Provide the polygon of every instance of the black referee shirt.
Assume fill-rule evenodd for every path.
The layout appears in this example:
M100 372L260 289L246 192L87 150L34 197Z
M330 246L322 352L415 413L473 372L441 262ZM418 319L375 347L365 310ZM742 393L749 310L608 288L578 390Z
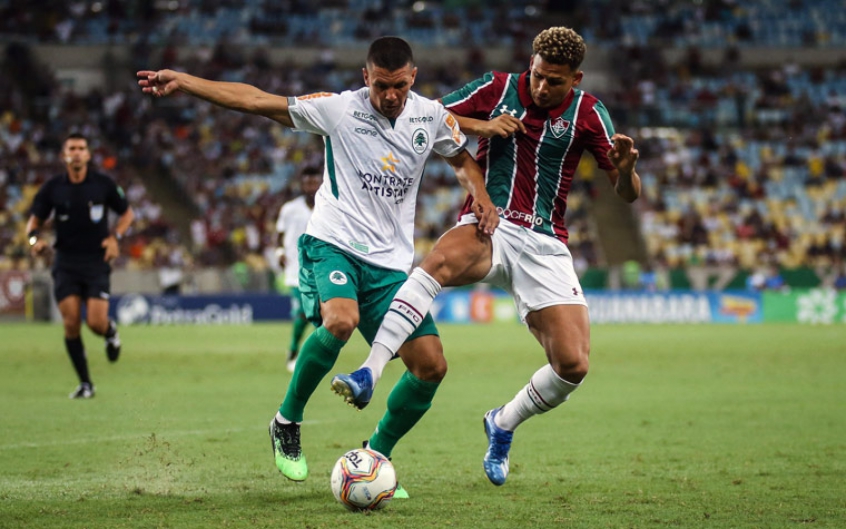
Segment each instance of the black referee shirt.
M79 184L72 183L66 173L53 177L41 187L34 198L30 213L44 222L54 212L54 227L56 235L54 246L58 258L69 261L77 261L88 258L98 258L102 261L105 251L100 244L109 235L108 210L110 209L121 215L126 212L129 206L123 191L110 177L89 168L85 179Z

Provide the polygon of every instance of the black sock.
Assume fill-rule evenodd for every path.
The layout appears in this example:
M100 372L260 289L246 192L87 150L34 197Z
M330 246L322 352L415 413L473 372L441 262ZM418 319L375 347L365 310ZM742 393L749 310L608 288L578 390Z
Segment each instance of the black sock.
M104 335L105 338L112 338L117 332L117 328L116 324L113 320L109 320L109 324L107 330Z
M81 338L78 337L73 339L65 338L66 348L78 377L81 382L91 384L91 380L88 371L87 361L83 344Z

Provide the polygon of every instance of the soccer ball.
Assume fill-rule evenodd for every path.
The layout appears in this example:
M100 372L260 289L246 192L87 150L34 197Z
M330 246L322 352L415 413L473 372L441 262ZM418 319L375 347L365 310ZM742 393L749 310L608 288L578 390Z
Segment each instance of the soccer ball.
M334 466L331 477L331 488L336 499L349 510L356 511L368 511L382 508L393 498L397 485L395 470L391 462L380 453L367 449L356 449L348 452L341 457Z

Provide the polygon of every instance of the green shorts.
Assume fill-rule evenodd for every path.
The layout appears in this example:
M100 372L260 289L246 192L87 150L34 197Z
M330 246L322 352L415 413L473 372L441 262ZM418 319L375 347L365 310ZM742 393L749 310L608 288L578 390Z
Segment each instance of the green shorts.
M408 277L405 273L372 265L330 244L304 233L298 242L300 265L299 278L302 307L306 317L316 326L321 326L320 303L336 298L354 299L358 302L360 318L358 329L370 345L396 293ZM420 326L411 335L408 340L427 335L439 335L431 314L427 314Z
M291 305L290 316L292 321L304 317L302 301L300 289L297 287L290 287L290 301Z

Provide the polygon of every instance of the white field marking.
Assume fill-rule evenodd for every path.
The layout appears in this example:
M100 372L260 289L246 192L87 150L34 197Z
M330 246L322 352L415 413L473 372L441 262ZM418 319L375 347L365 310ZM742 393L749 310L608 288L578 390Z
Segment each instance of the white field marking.
M0 445L0 451L22 449L39 448L62 445L74 445L94 443L104 443L129 440L145 440L154 434L160 441L172 437L184 437L214 434L229 434L256 430L252 428L245 428L226 429L184 430L180 431L162 430L155 432L148 431L141 433L107 436L97 436L45 442L31 442ZM302 423L308 425L326 423L329 421L309 420Z

